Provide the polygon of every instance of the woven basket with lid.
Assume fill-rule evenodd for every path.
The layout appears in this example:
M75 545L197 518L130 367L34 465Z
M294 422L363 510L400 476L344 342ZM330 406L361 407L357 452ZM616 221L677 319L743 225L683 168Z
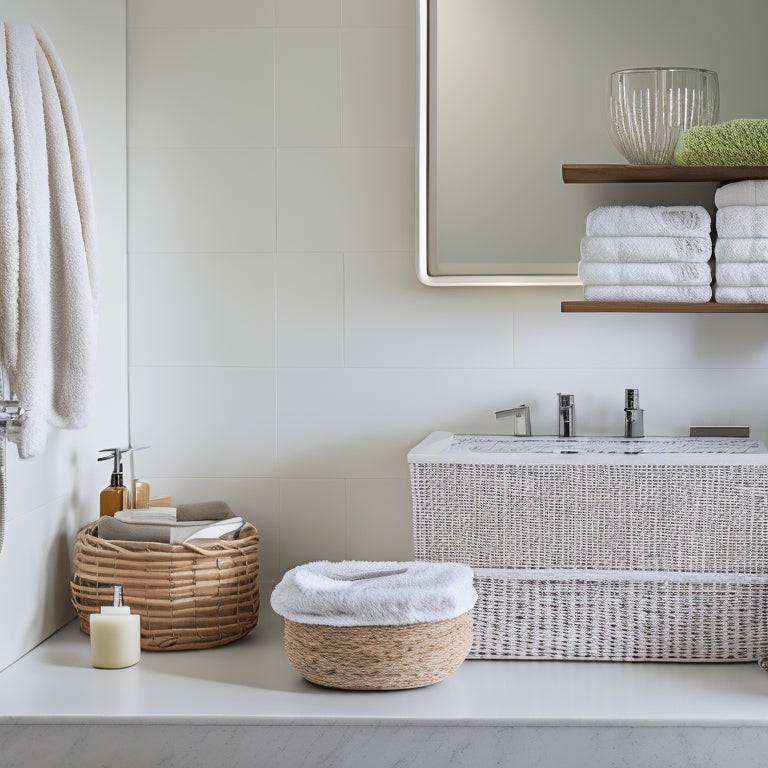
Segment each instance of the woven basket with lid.
M257 529L247 523L236 538L231 533L221 539L172 544L104 540L95 535L99 521L93 521L79 530L74 551L74 574L70 583L73 604L80 618L80 629L88 635L91 614L112 603L112 586L122 584L125 604L141 616L141 647L145 650L184 650L206 648L227 644L244 636L257 625L260 598L257 580L259 569Z

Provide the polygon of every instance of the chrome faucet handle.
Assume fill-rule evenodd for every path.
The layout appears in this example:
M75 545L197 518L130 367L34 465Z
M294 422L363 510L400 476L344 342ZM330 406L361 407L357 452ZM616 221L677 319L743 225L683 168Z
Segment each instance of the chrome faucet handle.
M503 418L509 416L515 417L513 432L513 436L531 436L530 409L528 405L523 404L513 408L498 411L494 412L497 419ZM523 419L523 432L518 431L518 423L521 418Z
M574 437L576 433L575 430L575 399L573 394L567 394L557 393L558 411L558 437Z
M643 409L639 408L639 390L626 388L625 392L624 425L624 436L628 438L640 438L644 437Z
M0 426L16 427L20 426L26 419L29 409L22 407L18 401L14 400L0 400Z

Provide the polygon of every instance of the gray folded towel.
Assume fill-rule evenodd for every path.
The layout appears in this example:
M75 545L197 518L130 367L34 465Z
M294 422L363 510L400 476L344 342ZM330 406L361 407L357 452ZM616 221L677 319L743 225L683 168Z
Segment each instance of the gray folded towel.
M180 544L191 539L202 538L216 538L239 529L243 524L242 518L232 516L218 520L192 521L184 523L178 522L166 525L155 523L148 524L124 522L111 516L104 516L99 518L98 525L98 536L103 539L110 540ZM222 520L232 521L225 524Z
M110 540L155 542L160 543L171 543L171 529L170 525L124 523L109 515L98 518L98 536L103 539Z
M226 502L222 501L207 501L194 503L183 504L177 505L176 518L178 522L202 520L219 520L234 516L232 510Z

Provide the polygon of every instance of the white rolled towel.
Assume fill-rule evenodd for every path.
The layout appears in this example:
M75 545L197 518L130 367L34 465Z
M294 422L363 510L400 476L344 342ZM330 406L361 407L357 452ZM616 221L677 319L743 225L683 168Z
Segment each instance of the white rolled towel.
M729 206L718 209L716 213L716 228L718 237L746 238L751 237L768 237L768 206Z
M768 206L768 180L745 180L727 184L717 189L715 193L715 205L719 208L730 206Z
M698 263L690 262L668 263L622 263L618 264L580 261L578 265L578 275L584 285L647 285L690 286L709 285L712 279L712 266L710 262Z
M719 238L715 241L714 250L716 263L733 262L749 263L756 262L768 262L768 238Z
M586 224L586 236L673 236L686 237L709 236L711 228L711 216L703 206L646 206L631 205L627 206L603 206L588 213Z
M768 304L768 287L760 286L728 286L716 285L714 292L716 302L721 303L751 303Z
M584 297L586 301L604 301L667 302L706 303L712 299L712 286L642 285L594 285L584 287Z
M279 615L296 622L334 626L358 626L403 625L455 618L471 610L477 599L471 567L457 563L343 561L339 562L316 561L289 570L271 594L271 606Z
M716 263L716 280L719 286L768 287L768 263L762 262L743 263L735 262Z
M582 238L580 246L581 260L592 262L635 263L654 262L706 262L712 257L712 242L710 237L622 236L611 237L589 236Z

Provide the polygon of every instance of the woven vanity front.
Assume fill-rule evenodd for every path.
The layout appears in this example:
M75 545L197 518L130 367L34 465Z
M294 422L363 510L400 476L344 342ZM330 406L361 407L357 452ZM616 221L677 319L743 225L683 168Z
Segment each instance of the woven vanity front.
M422 560L462 562L473 567L479 599L474 610L474 639L469 658L632 660L636 661L749 661L768 654L768 459L764 446L756 441L736 442L732 453L692 452L636 453L634 442L619 441L621 452L590 453L586 443L562 450L548 453L534 442L506 449L503 438L433 433L409 453L413 506L415 557Z

